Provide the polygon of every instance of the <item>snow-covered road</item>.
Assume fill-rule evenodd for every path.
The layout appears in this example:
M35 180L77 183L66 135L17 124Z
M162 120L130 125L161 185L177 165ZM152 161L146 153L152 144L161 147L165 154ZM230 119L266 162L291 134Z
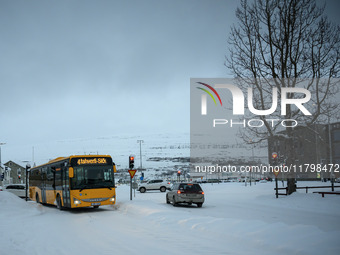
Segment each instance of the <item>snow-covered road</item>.
M247 187L240 183L210 184L203 185L206 197L206 202L201 209L194 206L182 206L174 207L165 203L165 193L155 192L137 193L133 201L129 201L129 186L119 186L117 190L117 205L98 208L59 211L55 207L38 205L32 202L26 202L5 191L0 192L0 254L123 254L279 254L338 254L340 246L338 240L340 233L340 196L327 196L323 198L318 194L296 193L288 197L275 198L273 189L274 183L259 183L255 186ZM304 186L306 182L299 185Z

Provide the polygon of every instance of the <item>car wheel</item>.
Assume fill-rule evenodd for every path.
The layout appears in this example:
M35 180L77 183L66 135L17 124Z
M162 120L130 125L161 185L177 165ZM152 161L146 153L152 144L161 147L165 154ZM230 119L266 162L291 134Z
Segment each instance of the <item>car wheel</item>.
M174 196L173 198L173 206L177 206L177 203Z
M62 210L62 205L60 196L58 195L56 199L57 207L57 209Z
M166 197L166 203L169 204L170 204L170 201L167 194Z
M203 203L197 203L197 207L201 208Z
M166 186L165 188L164 186L160 188L161 193L162 192L165 192L166 190Z
M143 186L142 189L141 187L139 191L142 193L145 193L146 191L146 190Z
M39 203L39 196L37 192L36 195L36 203Z

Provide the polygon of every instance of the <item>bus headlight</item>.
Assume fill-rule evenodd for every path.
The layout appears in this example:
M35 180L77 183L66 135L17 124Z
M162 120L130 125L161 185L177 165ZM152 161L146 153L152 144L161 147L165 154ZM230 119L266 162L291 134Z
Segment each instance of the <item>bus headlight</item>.
M77 205L81 204L81 201L75 198L73 198L74 204Z
M115 197L113 197L109 199L110 202L114 202L115 201Z

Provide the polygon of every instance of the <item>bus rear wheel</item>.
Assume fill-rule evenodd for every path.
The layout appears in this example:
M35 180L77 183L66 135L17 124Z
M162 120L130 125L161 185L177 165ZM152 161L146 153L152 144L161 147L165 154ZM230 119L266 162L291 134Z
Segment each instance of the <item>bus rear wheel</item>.
M40 203L39 200L39 196L37 192L36 194L36 203Z

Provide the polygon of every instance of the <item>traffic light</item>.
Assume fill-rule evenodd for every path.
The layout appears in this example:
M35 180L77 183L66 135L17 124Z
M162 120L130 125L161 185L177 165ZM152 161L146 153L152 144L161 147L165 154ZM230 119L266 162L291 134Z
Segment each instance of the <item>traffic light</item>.
M178 169L177 175L180 176L181 175L181 171L179 170Z
M134 156L129 156L129 169L133 169L134 167Z
M19 181L21 179L21 175L19 173L18 177Z

